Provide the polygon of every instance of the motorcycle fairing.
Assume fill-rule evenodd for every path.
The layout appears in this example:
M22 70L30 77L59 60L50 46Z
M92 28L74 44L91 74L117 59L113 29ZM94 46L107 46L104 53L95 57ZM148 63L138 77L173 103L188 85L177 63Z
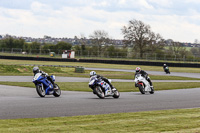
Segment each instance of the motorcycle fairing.
M40 86L43 86L45 90L45 94L48 95L52 94L53 92L53 84L44 76L40 73L38 73L34 76L33 80L33 84L34 83ZM55 77L53 77L54 79L55 82Z

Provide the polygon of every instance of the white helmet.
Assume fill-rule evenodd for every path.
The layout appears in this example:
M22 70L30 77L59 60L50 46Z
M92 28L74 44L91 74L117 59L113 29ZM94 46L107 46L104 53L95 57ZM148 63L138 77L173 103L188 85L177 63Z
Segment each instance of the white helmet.
M90 77L97 75L96 74L96 72L95 71L91 71L90 73Z

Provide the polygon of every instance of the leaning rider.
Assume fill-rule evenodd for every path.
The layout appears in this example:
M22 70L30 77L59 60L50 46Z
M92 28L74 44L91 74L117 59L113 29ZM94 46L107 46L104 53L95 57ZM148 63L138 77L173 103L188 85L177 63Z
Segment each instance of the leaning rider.
M137 67L136 70L135 77L137 74L141 74L144 78L145 76L145 78L149 83L151 88L153 88L153 86L150 78L147 73L143 70L142 71L140 67ZM134 85L137 87L137 84Z
M163 64L163 69L165 70L166 67L169 67L165 64Z
M90 77L95 76L97 77L95 78L101 79L110 85L110 86L113 91L114 87L111 83L110 83L108 79L100 75L97 75L95 71L91 71L90 73Z
M54 82L50 76L46 73L45 72L40 70L39 67L35 66L33 69L34 76L38 73L42 73L42 75L45 75L49 81L53 84L54 88L56 88L56 86Z

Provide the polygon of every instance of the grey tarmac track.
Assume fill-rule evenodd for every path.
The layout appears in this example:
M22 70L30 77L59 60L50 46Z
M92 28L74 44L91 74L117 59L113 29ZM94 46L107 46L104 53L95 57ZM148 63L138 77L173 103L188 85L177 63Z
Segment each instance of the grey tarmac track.
M193 78L200 78L200 73L185 73L173 72L170 74L165 74L164 72L156 71L147 71L147 73L154 75L160 75L173 76L177 76ZM33 76L0 76L0 81L17 82L31 82L33 78ZM89 76L88 78L70 77L62 77L56 76L56 82L88 82L89 80ZM110 71L114 71L131 72L135 73L135 70L122 69L118 69L100 68L85 68L85 70L93 70ZM185 81L179 80L152 80L152 82L191 82L191 81L187 80L189 81L183 80ZM113 82L132 82L135 80L130 80L116 79L112 79ZM194 82L200 82L200 81L196 80L192 80L193 83Z
M0 81L15 82L32 82L33 76L0 76ZM62 77L56 76L56 82L89 82L89 78L72 77ZM200 82L200 80L152 80L152 82ZM134 80L117 79L116 79L112 79L112 82L134 82Z
M0 81L13 82L32 82L33 76L0 76ZM89 78L85 78L73 77L62 77L56 76L56 82L89 82ZM200 80L152 80L152 82L200 82ZM121 79L112 79L112 82L134 82L133 78L132 80L122 79Z
M199 96L200 92L200 88L176 90L156 91L154 95L148 94L143 95L138 92L126 92L120 93L121 95L119 99L115 99L111 97L108 97L104 99L100 99L95 95L91 92L84 92L62 91L61 97L57 98L53 96L47 96L44 98L40 98L37 94L35 88L19 87L12 86L0 85L0 93L1 91L0 100L0 119L32 118L55 117L69 116L86 115L106 114L111 113L134 112L144 111L161 110L171 109L188 108L200 108L200 98ZM34 76L0 76L0 81L25 82L31 82L33 77ZM56 82L88 82L89 78L64 77L60 77L56 76ZM176 73L174 72L167 76L176 76L191 77L200 78L199 76L200 74L192 73ZM85 68L91 70L120 71L134 72L134 70L111 69L93 68ZM191 82L186 80L168 80L170 81L164 80L153 80L153 82ZM163 72L147 71L149 74L160 75L167 75ZM133 80L129 80L113 79L113 82L133 82ZM200 81L196 80L192 82L199 82Z
M158 75L173 76L187 77L192 78L200 78L200 73L190 73L176 72L171 72L171 74L166 74L163 70L162 72L160 71L145 71L149 74L154 75ZM116 71L127 72L131 72L135 73L135 70L121 69L116 69L102 68L85 68L85 70L92 70L96 71L94 70L109 71Z
M91 92L84 92L62 91L61 97L47 96L44 98L39 97L36 92L35 88L20 87L8 86L4 85L0 85L1 94L0 99L0 119L32 118L57 117L69 116L86 115L107 114L111 113L134 112L144 111L161 110L173 109L190 108L200 108L200 98L199 96L200 92L200 88L176 90L156 91L155 94L147 94L143 95L138 92L126 92L120 93L121 95L119 99L115 99L111 97L108 97L104 99L100 99L95 95Z

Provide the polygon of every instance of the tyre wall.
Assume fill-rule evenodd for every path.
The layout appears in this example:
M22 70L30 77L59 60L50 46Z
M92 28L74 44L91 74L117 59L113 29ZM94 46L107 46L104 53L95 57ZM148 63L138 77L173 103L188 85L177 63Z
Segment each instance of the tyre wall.
M198 68L200 67L200 63L175 63L161 62L157 62L143 61L133 61L117 60L107 60L91 59L73 59L53 58L37 57L32 57L16 56L4 56L0 55L0 59L5 59L22 60L27 60L44 61L50 61L67 62L76 62L93 63L98 63L115 64L132 65L140 65L157 66L163 66L164 63L166 63L168 66L173 67L191 67Z

